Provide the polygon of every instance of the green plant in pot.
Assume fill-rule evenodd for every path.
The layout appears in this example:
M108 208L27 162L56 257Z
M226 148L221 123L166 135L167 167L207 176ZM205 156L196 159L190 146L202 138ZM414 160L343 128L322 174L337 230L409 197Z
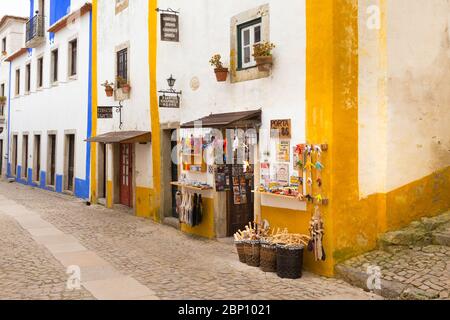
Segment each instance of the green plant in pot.
M105 92L107 96L108 97L112 97L114 92L113 86L115 85L113 83L109 83L106 79L105 83L104 83L101 85L105 87Z
M228 72L228 68L223 67L223 63L221 61L221 55L219 54L215 54L209 61L211 65L215 67L214 71L218 82L224 82L227 80Z
M118 88L121 88L123 93L126 94L130 93L131 87L127 80L120 76L117 76L116 81L117 79Z
M6 104L6 100L7 100L6 96L0 96L0 105L3 106Z
M254 49L253 56L256 62L257 66L259 70L265 72L270 71L271 67L273 63L272 50L276 47L273 43L266 41L265 42L259 43L254 45Z

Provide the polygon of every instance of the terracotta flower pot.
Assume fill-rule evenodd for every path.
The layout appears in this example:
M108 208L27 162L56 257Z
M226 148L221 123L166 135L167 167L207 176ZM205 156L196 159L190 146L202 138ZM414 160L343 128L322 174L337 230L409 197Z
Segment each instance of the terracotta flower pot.
M121 86L122 91L124 94L128 94L130 92L131 88L132 87L128 84L125 84Z
M114 90L113 89L111 86L107 86L105 89L105 94L106 92L107 97L112 97L113 95Z
M228 68L218 68L214 69L217 81L220 82L225 82L227 80L228 72Z
M271 68L273 63L273 57L271 56L258 56L260 57L255 57L255 60L259 71L264 72L270 71Z

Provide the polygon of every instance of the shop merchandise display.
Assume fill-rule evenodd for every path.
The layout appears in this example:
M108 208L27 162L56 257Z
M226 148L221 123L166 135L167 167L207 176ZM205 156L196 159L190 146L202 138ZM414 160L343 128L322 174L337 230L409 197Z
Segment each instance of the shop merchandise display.
M184 223L191 227L194 227L201 224L203 216L203 209L202 196L199 194L187 191L182 192L178 191L176 195L177 202L177 212L179 216L180 223Z

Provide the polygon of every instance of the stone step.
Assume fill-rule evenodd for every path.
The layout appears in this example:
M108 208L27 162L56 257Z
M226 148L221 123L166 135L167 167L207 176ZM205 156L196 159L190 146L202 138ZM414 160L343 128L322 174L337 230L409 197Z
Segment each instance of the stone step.
M379 248L383 250L390 246L426 246L433 243L437 244L448 245L447 238L450 234L450 212L434 217L428 218L423 218L418 221L415 221L403 229L386 233L380 236L378 239Z

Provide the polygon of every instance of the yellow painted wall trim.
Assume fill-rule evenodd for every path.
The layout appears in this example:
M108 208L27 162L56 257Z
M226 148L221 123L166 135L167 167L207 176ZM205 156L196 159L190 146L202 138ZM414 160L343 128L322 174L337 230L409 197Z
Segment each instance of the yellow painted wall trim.
M151 200L153 196L153 190L149 188L136 186L135 191L136 195L136 199L135 208L136 216L141 217L147 218L151 218L155 215L154 210L152 206Z
M112 209L114 205L114 197L113 182L109 180L107 181L106 196L106 207Z
M148 59L150 83L150 114L152 138L152 160L153 182L153 189L150 204L154 220L160 222L161 220L160 214L161 198L161 149L159 109L158 105L157 82L157 29L158 25L157 22L158 14L155 9L157 8L157 0L148 0L148 34L149 40L148 47L149 55Z

